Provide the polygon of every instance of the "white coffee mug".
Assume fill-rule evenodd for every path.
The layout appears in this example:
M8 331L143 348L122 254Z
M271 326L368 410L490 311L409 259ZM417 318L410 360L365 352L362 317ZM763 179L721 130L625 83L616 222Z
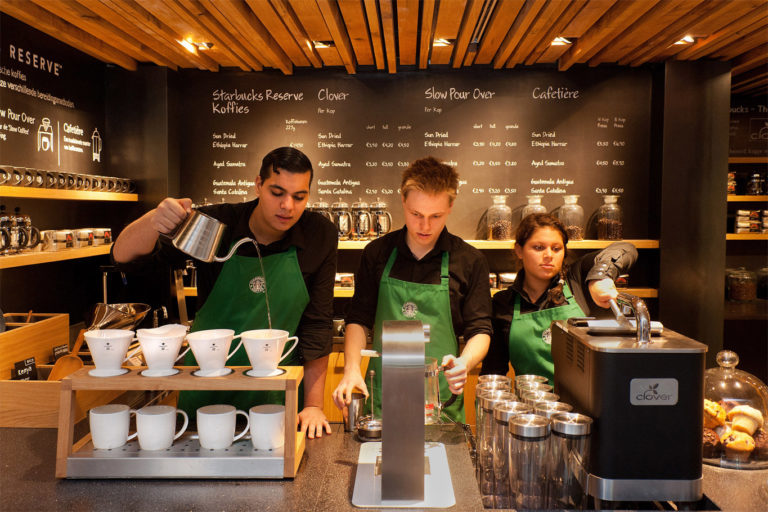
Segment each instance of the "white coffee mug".
M267 373L276 370L280 362L284 360L296 347L298 342L298 337L294 336L289 338L287 331L275 329L258 329L246 331L241 334L242 342L245 346L248 357L254 372ZM294 341L289 350L284 355L283 352L285 346L288 341Z
M95 365L98 370L103 371L119 371L124 362L141 350L140 347L129 354L127 354L128 349L134 338L134 331L130 330L116 329L97 329L95 330L86 331L84 336Z
M162 450L170 448L175 440L179 438L185 431L188 425L188 417L185 411L166 405L156 405L154 406L146 406L136 412L136 417L139 445L142 450ZM175 433L176 417L177 414L183 415L184 420L183 425L179 431Z
M129 434L129 430L130 416L137 413L124 404L108 404L92 408L89 412L89 420L92 442L95 449L103 449L107 450L120 447L136 437L137 433Z
M174 363L181 359L190 349L189 347L179 354L180 349L186 333L174 334L154 334L152 329L138 329L137 335L146 364L149 370L157 372L172 370Z
M210 329L187 334L187 340L191 348L200 369L200 374L211 373L216 373L224 368L228 359L239 349L243 342L242 339L230 354L229 349L232 340L237 337L232 329Z
M234 441L240 440L248 431L250 423L248 414L241 410L237 410L233 405L219 404L214 405L210 405L199 408L196 413L198 433L198 437L202 448L214 450L223 449L230 447ZM241 432L235 435L236 423L236 415L241 415L245 417L246 421L246 426Z
M249 411L250 421L251 440L254 448L258 450L273 450L284 446L285 426L285 409L284 405L268 404L253 406Z

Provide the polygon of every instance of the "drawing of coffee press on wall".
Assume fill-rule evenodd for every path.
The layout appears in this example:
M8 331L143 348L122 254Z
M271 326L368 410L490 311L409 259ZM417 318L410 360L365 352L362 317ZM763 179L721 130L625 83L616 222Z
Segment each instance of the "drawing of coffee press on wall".
M49 151L53 152L53 132L51 124L49 118L43 118L40 125L38 130L37 145L37 151Z
M100 135L98 132L97 128L95 128L92 135L92 161L96 161L100 162L100 155L102 148L102 140Z

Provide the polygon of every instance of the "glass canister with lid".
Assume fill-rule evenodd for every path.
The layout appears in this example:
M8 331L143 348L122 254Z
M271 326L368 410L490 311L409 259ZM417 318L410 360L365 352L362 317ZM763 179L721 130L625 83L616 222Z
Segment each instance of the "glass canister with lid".
M545 509L547 504L546 490L548 449L550 433L550 420L544 417L533 414L521 414L510 418L509 423L510 440L509 459L510 483L512 498L512 508L521 509Z
M599 207L597 214L598 236L598 240L621 240L623 236L623 221L621 208L618 204L619 195L603 195L604 204Z
M768 469L768 426L765 421L768 417L768 387L759 379L750 373L737 369L739 358L735 352L725 350L718 353L716 359L718 367L707 369L704 373L703 436L703 461L708 464L735 469Z
M584 213L583 209L578 203L579 195L563 195L564 204L560 207L558 215L559 219L564 226L569 240L583 240L584 236Z
M534 213L547 213L547 209L541 202L543 196L539 195L527 195L527 204L523 208L521 212L521 219L523 219L527 216Z
M531 406L517 401L505 401L497 404L493 411L495 430L493 449L493 457L494 497L493 508L507 509L512 507L509 468L509 449L510 443L509 420L519 414L529 414L533 412Z
M512 229L512 210L506 203L507 195L493 195L493 204L488 210L486 216L488 231L488 240L511 240L513 236Z
M731 271L727 276L728 282L727 281L728 299L735 302L749 302L757 299L757 277L755 273L742 267Z
M590 447L591 428L593 421L590 417L575 413L567 412L563 412L552 415L551 420L551 431L549 461L547 473L548 501L547 508L559 510L566 509L585 509L588 499L586 491L588 459Z

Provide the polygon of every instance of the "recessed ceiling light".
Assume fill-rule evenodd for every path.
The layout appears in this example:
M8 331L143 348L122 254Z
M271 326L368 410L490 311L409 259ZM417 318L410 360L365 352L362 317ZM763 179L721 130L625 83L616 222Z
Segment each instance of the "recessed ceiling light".
M313 41L313 44L316 49L331 48L335 46L334 42L332 41Z
M690 44L694 42L695 41L694 37L690 35L686 35L681 39L675 42L674 44L677 45L681 45Z
M557 37L551 42L551 46L563 46L570 45L571 41L563 37Z
M179 44L182 45L188 52L196 54L197 52L197 46L195 45L191 42L187 40L178 40Z
M451 46L454 44L454 40L445 39L443 38L438 38L433 41L433 46L436 47L446 47Z

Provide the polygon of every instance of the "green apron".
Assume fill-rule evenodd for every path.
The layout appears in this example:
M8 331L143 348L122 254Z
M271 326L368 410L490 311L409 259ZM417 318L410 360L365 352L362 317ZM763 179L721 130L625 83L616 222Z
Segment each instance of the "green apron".
M554 373L554 365L551 354L551 333L550 326L553 321L562 320L585 315L575 300L566 282L563 288L563 294L568 304L524 314L520 314L520 295L516 293L514 308L514 315L510 325L508 342L509 346L509 358L516 375L532 374L547 377L552 384Z
M269 327L264 289L266 282L273 328L289 331L289 337L294 335L304 310L309 301L309 297L296 254L296 248L292 246L289 250L263 257L264 278L258 258L235 255L225 262L210 294L195 318L191 331L223 328L232 329L238 334L244 331ZM284 403L284 393L276 391L182 391L178 407L193 415L198 407L211 404L230 404L246 412L254 405L266 403ZM245 348L241 346L227 362L227 366L251 366ZM298 365L300 361L299 351L295 350L279 364L286 366ZM185 365L194 366L198 364L190 350L185 359ZM233 340L230 350L240 341ZM299 411L302 407L301 393L299 399Z
M373 342L374 350L382 352L382 323L386 320L417 320L430 325L430 342L425 345L425 356L436 358L439 366L445 354L457 355L458 343L453 328L450 305L449 278L449 254L443 251L441 267L441 281L439 285L414 283L391 278L389 274L396 258L397 252L396 247L391 253L383 272L379 287ZM375 369L373 398L375 414L380 417L381 413L381 358L371 358L370 368ZM455 421L464 422L463 395L459 395L454 403L443 411ZM440 400L444 404L452 395L442 372L439 376Z

